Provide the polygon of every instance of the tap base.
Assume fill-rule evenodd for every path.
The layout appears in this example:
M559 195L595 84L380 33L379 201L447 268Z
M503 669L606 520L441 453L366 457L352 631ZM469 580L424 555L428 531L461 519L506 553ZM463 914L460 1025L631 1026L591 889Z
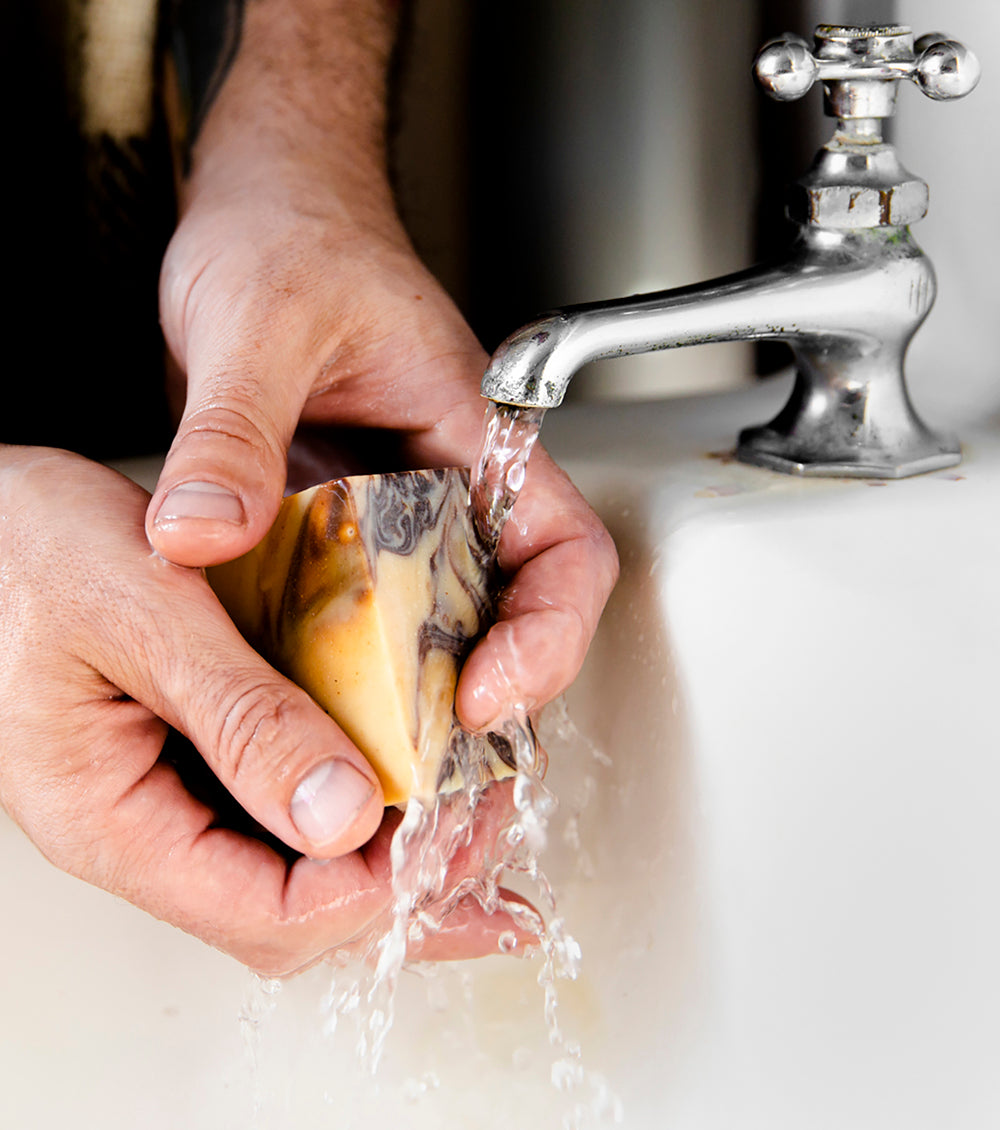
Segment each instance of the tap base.
M736 455L738 461L784 473L808 477L899 479L955 466L962 461L961 446L956 437L923 429L921 435L914 437L915 442L904 450L875 450L861 446L836 453L830 451L828 443L810 442L807 437L787 435L766 425L744 429L740 434Z

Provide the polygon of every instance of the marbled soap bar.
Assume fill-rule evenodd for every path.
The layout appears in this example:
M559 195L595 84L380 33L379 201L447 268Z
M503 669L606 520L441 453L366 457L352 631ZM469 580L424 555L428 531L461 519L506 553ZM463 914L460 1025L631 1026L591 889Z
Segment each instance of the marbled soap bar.
M489 604L485 560L468 513L468 473L453 468L337 479L286 498L271 530L257 548L235 562L209 569L209 580L245 638L277 668L309 692L369 758L382 783L387 804L403 803L410 795L428 796L460 786L471 771L485 780L512 775L506 742L476 741L473 765L454 715L454 695L460 665L475 639L485 630Z

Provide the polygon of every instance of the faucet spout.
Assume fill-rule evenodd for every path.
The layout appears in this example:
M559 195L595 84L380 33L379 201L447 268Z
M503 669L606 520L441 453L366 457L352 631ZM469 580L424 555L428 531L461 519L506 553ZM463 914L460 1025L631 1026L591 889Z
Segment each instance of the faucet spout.
M785 340L794 347L823 343L828 350L835 338L841 349L861 357L891 343L905 346L930 309L935 286L930 264L905 232L888 239L883 232L841 233L806 231L785 262L748 269L700 284L636 296L568 307L546 314L511 334L494 353L482 381L482 394L490 399L519 406L549 408L559 406L575 373L588 362L657 350L724 341ZM890 312L883 304L887 291L903 297ZM878 291L878 310L873 308L872 297Z
M907 345L931 308L936 290L933 268L905 227L844 230L804 227L786 260L695 285L629 298L564 308L536 320L512 334L496 351L483 378L482 391L487 398L508 404L547 408L560 405L572 376L589 361L710 342L783 340L791 346L797 365L796 387L789 404L771 424L742 432L738 454L745 461L796 473L893 477L953 464L959 457L955 441L932 434L914 412L905 388L903 365Z
M495 352L483 378L481 394L495 401L525 407L553 408L562 403L572 377L588 362L715 341L746 340L767 336L770 327L761 324L754 296L766 291L778 294L789 275L779 268L757 268L698 285L558 309L527 324L508 337Z
M823 88L826 113L838 120L832 139L818 152L811 168L792 186L785 211L799 227L798 238L787 260L695 286L555 311L512 334L494 354L481 385L484 396L503 403L546 408L560 404L572 375L588 361L709 342L779 339L790 344L797 366L796 384L785 407L770 423L742 431L736 453L741 460L797 474L894 478L954 465L962 456L956 439L931 432L913 410L902 369L908 344L933 304L936 286L932 267L910 235L909 225L925 216L928 186L902 166L892 145L883 139L883 121L894 114L897 83L910 80L935 101L962 98L974 89L979 79L979 61L961 44L935 33L915 40L909 27L820 25L813 46L794 34L767 43L757 55L754 71L761 88L780 102L798 99L819 82Z

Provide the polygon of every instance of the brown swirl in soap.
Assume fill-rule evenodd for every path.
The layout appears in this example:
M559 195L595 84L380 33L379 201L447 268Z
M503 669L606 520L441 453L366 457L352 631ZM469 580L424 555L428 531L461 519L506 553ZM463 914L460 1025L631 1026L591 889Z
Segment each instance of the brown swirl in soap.
M462 660L490 621L488 560L468 511L468 471L449 469L335 480L286 499L274 525L259 547L241 560L211 571L210 580L245 636L278 668L306 689L337 721L374 764L390 804L473 780L487 781L510 773L503 754L483 738L462 734L453 714L454 692Z
M399 555L411 554L426 534L438 526L441 510L447 500L447 495L439 489L444 480L444 471L431 470L409 475L371 477L365 491L365 542L377 552L384 551Z
M486 556L465 506L455 506L455 495L444 488L449 475L454 475L468 491L468 471L427 470L404 475L374 476L368 480L358 511L371 571L377 585L379 570L379 557L383 552L402 557L414 554L431 538L435 544L429 563L434 606L420 627L417 642L421 664L434 649L444 652L459 660L463 658L487 621L491 605L483 565ZM475 610L475 629L471 631L454 617L442 598L448 594L439 587L441 577L459 585Z

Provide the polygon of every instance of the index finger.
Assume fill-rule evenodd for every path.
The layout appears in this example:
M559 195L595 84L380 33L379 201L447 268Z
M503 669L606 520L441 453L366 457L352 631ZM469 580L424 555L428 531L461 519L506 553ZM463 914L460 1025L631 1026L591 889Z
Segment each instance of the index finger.
M543 450L536 448L529 463L525 485L501 537L498 559L503 572L513 577L498 601L497 620L466 661L457 689L456 708L463 724L473 729L491 729L512 707L528 712L554 699L570 685L578 673L618 574L618 556L609 533L566 475Z

